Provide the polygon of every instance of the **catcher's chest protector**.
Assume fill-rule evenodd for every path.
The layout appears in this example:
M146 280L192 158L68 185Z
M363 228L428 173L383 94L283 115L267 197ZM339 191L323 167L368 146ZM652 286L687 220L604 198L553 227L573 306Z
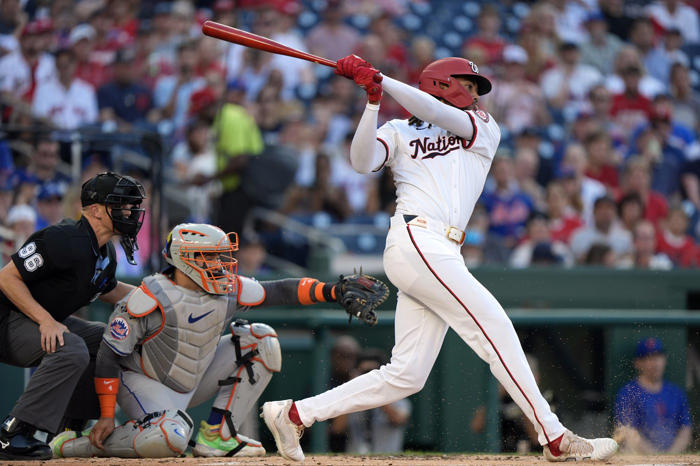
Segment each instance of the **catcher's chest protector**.
M146 374L178 392L188 392L194 389L212 360L225 324L235 311L236 303L235 295L225 296L210 295L184 289L175 285L165 276L158 274L144 278L144 284L161 306L164 322L160 331L142 344L141 354L142 367Z

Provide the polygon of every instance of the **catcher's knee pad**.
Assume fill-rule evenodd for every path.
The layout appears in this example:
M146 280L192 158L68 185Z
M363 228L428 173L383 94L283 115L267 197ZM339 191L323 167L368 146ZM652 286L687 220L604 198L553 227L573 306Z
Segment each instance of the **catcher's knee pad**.
M231 324L232 340L236 350L237 362L239 366L249 361L258 361L270 372L279 372L281 369L281 350L277 335L273 328L268 325L261 323L256 323L250 324L245 321L239 320Z
M168 410L152 413L133 423L132 428L138 431L133 439L133 448L139 457L146 458L154 458L178 456L184 453L187 448L193 426L191 418L184 412L180 410Z

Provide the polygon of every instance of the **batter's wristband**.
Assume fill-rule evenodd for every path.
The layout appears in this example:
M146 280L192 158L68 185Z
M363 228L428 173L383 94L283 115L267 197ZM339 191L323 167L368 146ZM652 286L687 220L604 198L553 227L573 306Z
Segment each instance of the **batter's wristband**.
M114 418L115 415L116 399L119 386L119 382L118 378L101 378L95 377L94 381L96 393L98 396L101 412L101 417L110 418Z
M318 281L317 279L305 277L300 280L297 293L300 304L305 305L309 305L321 302L327 302L336 301L335 284L326 283Z

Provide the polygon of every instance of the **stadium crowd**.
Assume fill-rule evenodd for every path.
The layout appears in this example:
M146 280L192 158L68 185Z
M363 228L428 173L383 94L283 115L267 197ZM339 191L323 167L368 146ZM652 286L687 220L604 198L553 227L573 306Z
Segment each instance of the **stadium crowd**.
M118 132L157 131L168 149L169 182L187 195L188 219L213 222L240 232L250 206L266 203L252 197L242 181L250 160L276 146L294 153L296 171L282 201L274 205L280 212L312 225L372 222L385 217L394 209L394 188L388 168L372 176L358 175L348 165L349 142L365 103L362 91L327 68L292 58L260 52L202 36L201 25L207 18L244 29L333 60L354 52L388 75L416 86L421 69L436 58L453 55L471 58L494 82L493 91L479 102L501 125L503 139L480 202L468 226L463 252L468 266L497 263L518 267L544 264L666 269L700 264L700 145L696 137L700 126L700 28L697 1L550 0L525 1L311 0L238 0L151 2L135 0L3 0L0 10L0 93L4 134L0 147L0 218L4 258L34 230L77 213L76 190L80 183L60 171L61 161L70 161L69 141L57 141L52 131L16 131L9 128ZM110 167L118 153L94 154L87 147L83 155L83 178ZM259 232L242 240L257 258L261 247L282 252L281 237ZM380 122L410 116L387 95L380 108Z

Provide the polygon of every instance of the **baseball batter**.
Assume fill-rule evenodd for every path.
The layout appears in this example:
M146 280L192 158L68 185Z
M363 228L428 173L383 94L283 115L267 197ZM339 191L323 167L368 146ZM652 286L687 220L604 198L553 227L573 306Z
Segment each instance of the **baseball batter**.
M193 450L195 456L258 456L266 453L259 442L237 434L236 430L269 382L273 373L281 370L282 357L276 332L268 325L237 320L231 324L231 335L220 336L236 311L244 311L256 306L290 304L305 305L336 300L352 315L370 323L377 321L374 308L387 298L388 288L381 282L365 275L345 276L337 283L323 283L311 278L259 282L236 274L233 253L237 248L236 233L227 234L217 227L204 224L180 224L169 235L164 254L170 267L163 272L146 277L138 288L117 305L107 324L98 356L95 372L95 387L100 401L101 418L89 432L62 432L51 442L54 457L77 457L108 456L148 458L178 456L186 450L193 424L185 410L215 397L209 420L202 421ZM116 402L132 421L114 429L114 415Z
M298 439L305 426L341 415L386 405L420 391L424 385L439 352L449 326L490 366L493 373L533 424L547 460L560 461L575 458L607 459L617 451L617 442L608 438L588 440L574 435L562 425L539 391L511 322L498 301L469 272L460 253L465 228L484 185L500 139L499 127L492 117L478 107L478 98L491 90L491 82L479 73L475 63L462 58L445 58L429 64L420 75L419 90L381 74L358 56L348 56L338 61L336 73L352 79L366 90L369 100L352 142L350 157L352 165L359 173L369 173L389 165L395 178L397 197L396 214L392 217L384 254L384 266L388 277L399 289L395 321L395 342L390 363L322 394L296 402L289 400L264 403L261 415L274 436L280 455L293 460L304 460ZM377 116L383 88L414 116L408 120L392 120L377 130Z

